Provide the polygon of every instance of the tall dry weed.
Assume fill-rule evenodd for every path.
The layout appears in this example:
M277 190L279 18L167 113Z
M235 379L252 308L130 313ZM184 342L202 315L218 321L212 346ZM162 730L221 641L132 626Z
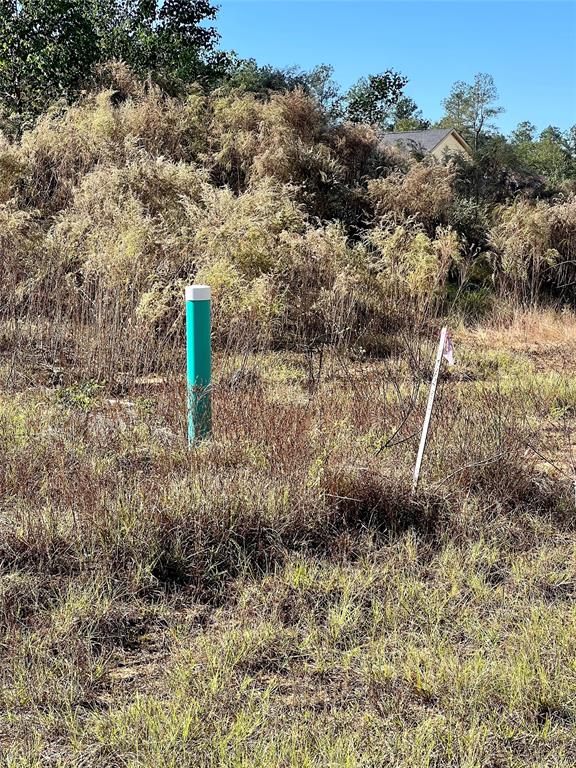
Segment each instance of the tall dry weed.
M411 165L406 172L398 170L382 178L370 181L368 186L370 195L375 205L377 214L384 217L392 215L399 221L412 217L429 227L447 222L454 195L452 184L455 174L455 168L433 162L423 161Z

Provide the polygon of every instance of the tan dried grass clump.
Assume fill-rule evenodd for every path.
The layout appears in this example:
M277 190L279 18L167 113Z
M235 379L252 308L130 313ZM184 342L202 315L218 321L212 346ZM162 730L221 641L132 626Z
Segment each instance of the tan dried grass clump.
M229 95L214 101L214 117L212 126L214 174L215 178L228 184L236 191L244 191L249 183L270 178L284 184L293 184L295 196L307 205L309 211L324 217L329 209L329 190L342 182L343 171L340 161L328 142L325 120L320 109L310 97L298 90L290 93L273 95L268 102L262 103L252 95Z
M368 243L375 249L377 256L375 267L382 295L385 299L388 312L398 318L405 317L412 313L415 317L428 317L434 314L441 308L450 272L461 261L461 245L459 235L449 227L438 227L433 237L429 236L420 225L408 222L402 225L382 225L371 230L367 237Z
M495 309L487 325L469 330L463 334L463 338L490 348L524 353L528 352L543 367L551 366L557 370L572 371L576 365L576 316L567 308L562 312L558 312L556 308L531 307L527 308L506 302L501 302Z
M573 258L576 245L576 201L572 199L560 204L553 204L543 201L534 202L520 199L508 206L501 206L498 212L498 220L490 234L490 241L494 251L494 263L502 291L519 300L531 303L536 302L545 288L553 288L560 292L573 288L576 275Z
M143 157L120 168L115 166L99 166L86 175L76 190L71 205L58 218L51 234L64 259L74 259L85 275L98 275L111 289L128 282L137 287L151 270L165 261L173 272L187 263L189 251L175 242L183 216L183 200L200 196L205 180L205 174L190 165Z
M259 129L262 118L263 104L250 94L238 95L232 94L224 97L216 97L213 102L213 115L210 128L211 138L211 158L212 172L217 180L227 182L235 189L240 189L245 186L249 177L253 159L259 145Z
M0 204L0 281L2 297L2 308L8 314L15 309L25 300L30 298L33 278L40 267L42 259L42 231L36 218L32 213L18 209L14 200Z
M454 197L452 185L456 172L452 167L433 162L424 161L412 164L406 172L398 170L383 178L373 180L369 182L368 189L379 216L393 215L398 221L412 216L429 226L446 222Z
M42 117L34 129L24 135L21 144L21 155L29 168L29 177L24 192L26 200L50 213L60 210L70 202L75 185L96 165L109 164L121 165L136 159L142 150L156 157L165 157L176 161L193 159L205 145L207 130L204 117L205 101L201 95L193 94L185 102L168 97L155 86L141 87L127 98L119 98L117 91L110 89L88 96L84 101L61 112L56 108Z
M201 201L186 200L185 205L185 233L196 254L197 280L211 284L213 288L215 314L221 338L236 334L242 335L255 326L265 333L270 332L270 324L282 314L291 254L288 244L289 234L301 233L309 226L305 212L293 200L289 189L269 180L251 186L239 196L229 190L205 187Z
M118 355L132 357L139 368L154 361L154 350L180 342L183 286L202 279L213 286L216 341L243 345L294 344L310 349L326 343L362 345L392 327L428 320L442 310L456 281L461 279L465 240L447 225L453 217L455 168L433 162L412 163L383 147L373 128L349 124L330 126L316 103L302 91L274 95L263 101L250 94L190 91L186 98L172 98L150 83L138 83L123 64L113 63L96 76L104 89L69 107L55 107L18 141L0 140L0 177L2 278L11 298L1 308L5 318L26 307L33 325L59 318L61 334L50 333L65 356L81 355L87 338L104 361L112 334L122 335ZM525 302L548 292L569 298L573 279L572 256L576 242L575 201L530 204L520 200L493 213L492 241L494 278L503 291ZM46 349L45 337L34 340L33 349ZM79 323L78 342L71 340ZM148 351L141 355L143 338Z
M337 127L331 134L329 138L330 145L343 166L347 181L358 183L381 175L391 169L403 169L406 165L406 160L396 149L382 145L377 131L372 126L347 122Z
M249 329L270 339L281 337L288 327L303 333L312 326L304 317L311 312L312 324L321 334L339 322L334 313L333 298L345 294L360 306L367 306L369 262L362 248L349 246L345 232L340 226L314 227L300 204L295 201L293 188L268 179L253 183L241 195L210 185L205 172L188 164L149 158L146 154L122 167L102 164L86 175L76 189L71 205L59 215L49 234L52 274L66 272L76 278L61 285L63 302L75 296L78 317L84 316L87 305L100 324L122 316L149 329L178 332L183 285L194 280L207 282L213 287L215 322L219 339L245 338ZM354 282L363 287L357 294L349 290Z
M25 160L20 152L18 147L10 143L6 137L0 131L0 204L7 202L17 194L17 185L25 177L27 169L27 165Z
M560 254L560 261L556 268L556 280L558 286L565 286L573 289L576 279L576 265L574 257L576 253L576 197L573 196L564 202L550 206L549 213L551 246Z

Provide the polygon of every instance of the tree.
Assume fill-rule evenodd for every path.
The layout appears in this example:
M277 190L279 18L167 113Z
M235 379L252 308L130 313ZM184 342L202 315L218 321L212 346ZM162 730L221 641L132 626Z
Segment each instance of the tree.
M396 131L401 131L424 130L430 128L430 122L425 120L421 111L410 97L402 96L398 101L393 110L391 127Z
M228 90L237 89L255 94L264 99L274 92L285 92L300 88L315 100L329 120L334 121L341 117L343 97L339 86L333 79L333 66L321 64L306 72L296 67L278 68L268 65L260 65L253 59L235 59L230 62L228 70L223 78L222 87Z
M536 137L536 127L527 121L519 124L510 137L510 141L518 166L527 172L545 177L555 183L576 177L576 146L574 140L576 132L574 127L564 133L556 127L549 126Z
M516 128L512 133L510 137L511 144L517 146L533 142L536 134L536 126L528 121L523 121L518 124Z
M445 115L439 124L458 129L470 142L475 149L479 148L483 134L489 135L496 128L491 121L505 110L494 103L499 99L492 75L479 73L475 76L473 84L468 84L462 81L458 81L453 85L449 97L442 102L445 110Z
M391 69L390 69L378 75L371 75L366 78L361 78L347 93L347 102L346 117L353 122L373 124L384 128L389 120L393 109L403 95L403 90L408 81L406 77Z
M56 99L62 97L68 100L74 97L90 77L95 64L112 59L122 59L136 72L143 75L151 74L164 83L189 81L208 75L218 62L213 50L219 34L211 27L204 25L205 20L214 19L217 8L207 0L0 0L0 109L15 129L20 129Z
M12 123L21 125L44 109L49 103L61 96L68 97L76 91L98 57L98 42L96 33L87 13L87 8L83 0L0 0L0 102L5 117Z
M338 84L333 78L334 70L331 65L321 64L315 67L309 72L305 73L303 77L303 83L307 92L314 98L330 121L335 121L342 117L343 111L343 104L344 98Z
M570 131L565 134L558 128L553 126L549 126L540 133L538 141L534 143L531 155L531 163L534 170L538 173L544 175L554 182L559 182L576 177L576 156L572 150L570 140Z
M213 51L219 37L215 28L202 24L207 20L214 20L218 8L208 0L88 0L92 22L97 30L100 43L100 60L122 59L136 72L143 75L153 74L166 80L177 80L189 82L203 73L205 57Z
M271 92L281 92L293 90L298 87L305 88L305 73L295 67L283 68L277 68L270 65L259 65L255 59L235 59L230 62L228 70L224 76L222 86L228 90L236 89L255 94L263 98L267 97Z
M499 203L504 202L523 188L529 190L532 186L532 180L516 172L517 164L512 146L501 133L488 136L485 136L480 147L474 154L472 158L463 155L455 154L452 159L458 169L456 188L460 196L474 200L475 204L486 203Z
M570 150L572 156L576 161L576 124L573 124L566 132L566 138L567 144Z

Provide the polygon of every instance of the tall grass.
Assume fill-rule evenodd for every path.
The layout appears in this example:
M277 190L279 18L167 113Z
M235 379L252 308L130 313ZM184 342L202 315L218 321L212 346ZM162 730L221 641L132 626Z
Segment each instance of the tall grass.
M0 705L0 757L5 766L393 766L397 767L574 765L573 628L574 554L574 317L537 303L571 297L574 202L514 202L498 210L482 210L482 236L472 242L453 168L409 161L379 147L377 134L367 126L328 126L314 104L300 91L260 101L244 94L199 93L180 101L137 83L120 64L102 73L103 91L44 117L19 143L0 142ZM185 439L183 288L192 281L210 282L214 295L214 438L190 449ZM438 327L449 311L459 365L442 373L419 493L409 492Z
M219 343L230 346L249 336L257 347L341 345L362 337L372 352L389 329L420 324L447 310L456 296L461 309L475 314L491 305L486 296L498 290L518 302L533 302L547 295L571 297L574 201L540 202L518 201L491 212L490 250L469 240L469 226L461 230L462 204L456 194L456 168L425 162L414 163L379 146L377 135L368 127L328 125L312 100L299 91L260 101L247 94L191 94L186 100L168 97L155 87L139 84L118 64L102 75L109 88L89 95L77 105L48 113L20 141L0 143L0 236L3 333L45 364L58 367L74 358L86 375L110 379L116 370L131 374L168 369L181 338L180 304L183 285L194 280L210 280L214 289Z
M410 495L411 476L427 391L431 346L382 362L352 362L344 355L314 353L309 363L303 353L217 354L214 394L214 438L191 451L186 444L183 383L151 377L128 381L123 392L112 397L109 384L88 380L56 383L49 387L15 386L0 398L0 653L0 695L5 712L0 749L7 765L144 765L201 764L322 765L328 754L335 765L427 765L432 749L440 765L465 759L476 768L499 755L510 767L555 752L558 765L567 766L574 712L569 673L573 642L568 599L572 592L573 497L566 463L528 416L547 411L559 436L566 418L542 400L545 378L525 363L523 379L505 356L460 353L463 377L443 375L419 495ZM518 763L510 728L525 742L526 761ZM557 381L548 394L556 398L563 385Z

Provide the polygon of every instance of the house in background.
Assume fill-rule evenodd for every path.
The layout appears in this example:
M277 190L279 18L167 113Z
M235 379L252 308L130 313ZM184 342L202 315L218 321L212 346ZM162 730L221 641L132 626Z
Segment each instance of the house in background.
M457 153L467 157L472 157L472 149L459 133L454 129L446 128L401 132L382 133L380 139L382 145L395 147L406 153L412 153L423 156L430 155L442 162L447 155Z

